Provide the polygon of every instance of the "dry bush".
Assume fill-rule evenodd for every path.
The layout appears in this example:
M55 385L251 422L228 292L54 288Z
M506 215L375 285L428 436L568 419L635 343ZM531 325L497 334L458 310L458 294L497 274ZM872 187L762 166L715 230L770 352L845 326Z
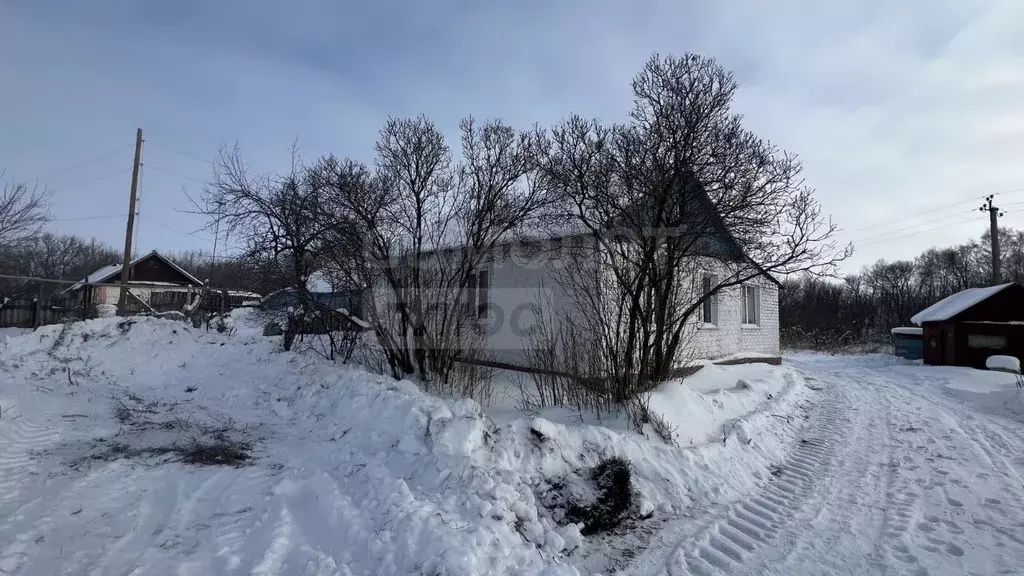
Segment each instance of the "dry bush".
M194 439L187 443L174 446L174 452L181 456L181 461L187 464L198 465L243 466L251 459L251 447L249 443L231 439L221 433L211 441Z

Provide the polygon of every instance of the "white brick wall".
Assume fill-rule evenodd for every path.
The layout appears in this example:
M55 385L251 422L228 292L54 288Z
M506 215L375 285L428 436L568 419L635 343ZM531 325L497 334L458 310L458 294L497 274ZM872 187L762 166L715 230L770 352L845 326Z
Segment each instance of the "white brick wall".
M571 309L573 304L559 283L550 254L513 245L496 253L483 268L490 272L489 300L492 310L483 324L488 328L478 343L491 359L518 364L525 364L523 331L533 325L538 300L552 308L548 313L555 317ZM742 307L740 287L733 287L719 294L718 323L713 327L698 326L699 312L694 317L684 339L681 359L698 358L714 359L742 352L756 352L779 355L778 286L764 277L753 282L760 286L760 326L741 326ZM596 263L593 271L581 272L582 277L593 276L596 283L600 273ZM385 297L378 302L385 306L391 298ZM385 296L388 291L384 290L379 296Z
M761 309L759 326L742 326L742 315L741 288L737 286L725 290L719 294L719 313L717 326L702 326L694 319L694 329L687 332L691 335L690 344L696 358L714 359L742 352L758 352L768 354L779 354L778 286L766 279L760 279L756 283L760 288L760 303Z

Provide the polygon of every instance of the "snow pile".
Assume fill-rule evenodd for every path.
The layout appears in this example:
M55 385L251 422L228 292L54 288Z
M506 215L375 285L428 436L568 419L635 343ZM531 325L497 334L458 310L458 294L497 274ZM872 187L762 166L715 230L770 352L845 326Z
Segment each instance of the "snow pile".
M986 367L991 370L998 370L1005 371L1017 374L1021 373L1021 368L1020 361L1016 357L1003 355L995 355L987 357L986 361Z
M628 513L632 517L681 515L688 506L726 502L757 486L767 465L782 460L801 424L796 416L809 397L800 375L788 368L753 365L707 368L702 378L663 385L652 397L651 407L676 427L681 448L622 430L523 417L496 424L473 401L440 399L422 393L412 382L401 382L336 365L314 356L281 352L278 338L266 338L239 313L226 333L199 331L186 324L151 318L103 319L41 329L0 343L0 487L0 544L5 573L58 573L95 570L155 575L174 572L278 574L577 574L604 553L579 532L586 526L565 523L574 502L597 490L592 470L613 458L627 462L636 496ZM245 468L191 468L160 447L197 441L196 437L229 437L250 447L255 461Z
M21 328L12 327L8 328L0 328L0 343L7 338L12 337L18 336L32 332L32 328Z

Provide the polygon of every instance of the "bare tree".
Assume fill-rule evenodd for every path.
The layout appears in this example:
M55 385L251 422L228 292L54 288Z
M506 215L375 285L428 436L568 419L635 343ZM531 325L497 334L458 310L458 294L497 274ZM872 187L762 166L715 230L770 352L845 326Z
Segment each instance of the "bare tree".
M331 233L328 221L323 217L328 183L317 169L303 165L294 146L292 156L292 167L288 173L279 175L252 174L248 170L237 147L223 148L214 166L214 174L197 205L199 212L209 217L211 230L219 223L221 232L234 239L242 251L240 259L246 262L249 269L260 271L264 288L276 287L290 290L296 297L298 306L289 313L284 341L286 348L290 348L295 336L311 323L319 323L330 342L328 356L334 358L333 312L314 298L307 285L310 276L322 265L322 256L327 246L326 240Z
M50 220L48 202L53 193L36 188L29 188L25 183L5 183L0 191L0 245L10 246L23 243L37 235L44 224ZM5 174L0 171L0 179Z
M532 176L537 134L517 131L497 120L480 124L469 118L461 123L462 156L457 162L438 128L425 117L410 119L391 118L380 131L375 170L354 162L328 157L321 162L325 172L332 174L334 229L354 231L336 244L335 267L348 275L348 283L366 288L365 309L396 378L415 374L431 388L451 387L457 364L480 352L469 343L478 341L488 310L481 305L477 269L491 256L496 245L509 238L531 220L544 205L548 197Z
M682 347L696 315L708 301L732 287L776 275L803 271L829 275L852 250L835 244L834 229L800 177L801 167L796 157L746 131L730 106L737 86L733 76L708 57L689 55L677 58L654 55L633 82L634 105L627 123L608 125L574 116L554 128L541 154L540 169L546 185L562 192L562 218L552 219L561 227L569 226L588 239L567 252L569 266L559 279L576 301L565 323L588 322L603 363L593 367L609 379L613 400L621 403L669 376L680 363Z

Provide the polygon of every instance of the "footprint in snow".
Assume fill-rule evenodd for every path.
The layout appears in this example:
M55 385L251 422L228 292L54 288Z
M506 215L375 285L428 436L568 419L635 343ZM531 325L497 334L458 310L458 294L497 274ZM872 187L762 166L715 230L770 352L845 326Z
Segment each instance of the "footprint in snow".
M943 520L944 525L945 525L948 532L959 535L964 533L964 529L959 526L956 522L949 520Z
M955 544L951 543L946 543L946 552L954 556L959 557L964 556L964 550L959 546Z
M948 504L955 507L961 507L963 506L962 502L954 498L947 495L946 499Z

